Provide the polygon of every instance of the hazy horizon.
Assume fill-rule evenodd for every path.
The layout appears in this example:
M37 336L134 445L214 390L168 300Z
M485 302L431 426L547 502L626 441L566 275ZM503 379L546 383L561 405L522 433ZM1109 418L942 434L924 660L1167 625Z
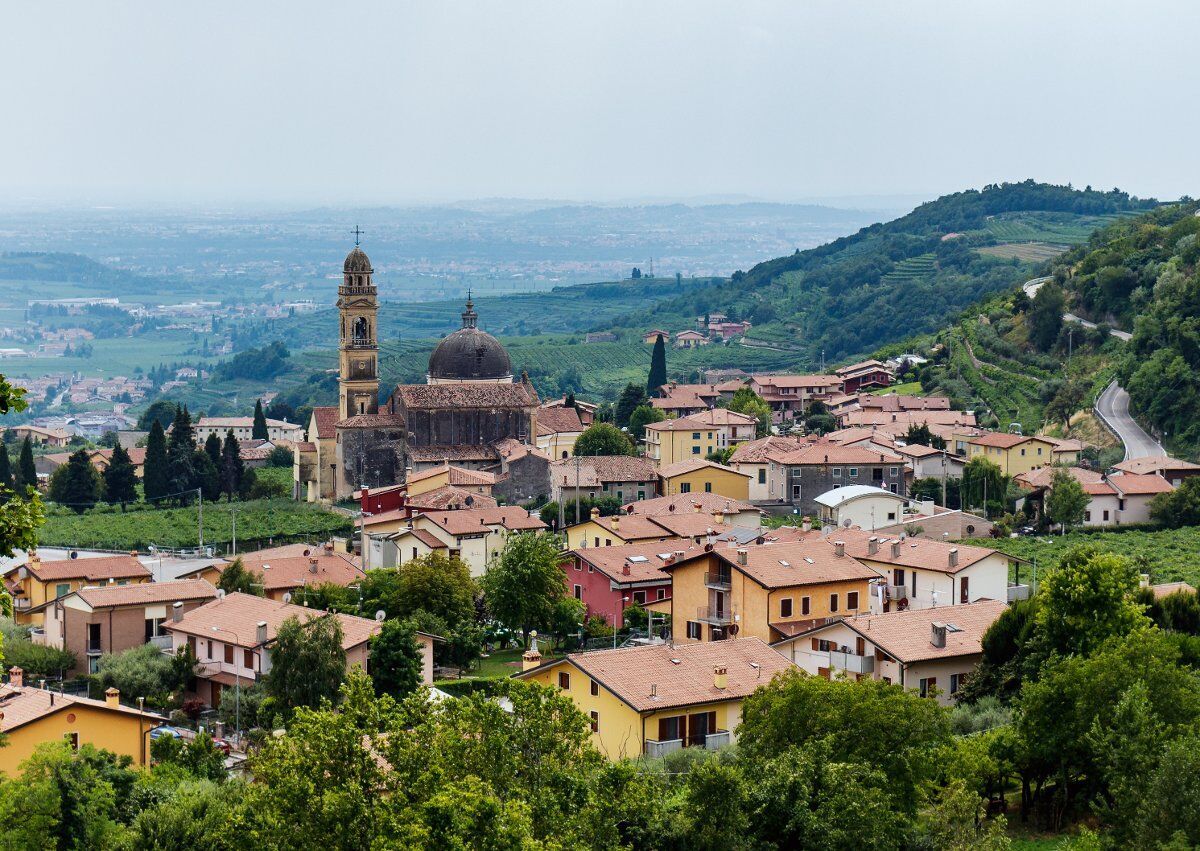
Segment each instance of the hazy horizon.
M10 128L0 139L0 192L4 206L184 206L331 207L444 205L494 199L561 199L575 203L726 197L793 203L859 198L927 199L961 189L1029 178L1170 199L1200 192L1200 166L1193 152L1200 116L1189 108L1200 74L1190 60L1200 7L1182 2L959 4L636 2L467 4L365 2L348 7L309 2L183 5L137 2L109 6L78 1L10 7L0 51Z

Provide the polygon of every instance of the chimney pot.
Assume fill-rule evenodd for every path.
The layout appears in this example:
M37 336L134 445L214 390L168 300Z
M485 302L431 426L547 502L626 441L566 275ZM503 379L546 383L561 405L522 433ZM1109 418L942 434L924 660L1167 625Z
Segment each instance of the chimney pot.
M176 601L172 606L172 621L177 623L182 620L183 610L183 601Z
M720 690L726 689L728 684L727 673L727 667L724 665L719 665L714 668L714 687Z
M835 556L840 558L845 556L845 542L840 540L834 542Z
M9 685L15 688L20 688L24 686L23 675L23 669L15 665L9 669Z
M622 574L626 576L630 575L630 566L627 560L622 565Z
M940 648L944 648L946 643L946 635L947 629L945 623L936 621L931 624L931 644L935 647Z
M891 544L891 557L894 559L899 558L901 548L901 544L898 540L894 540Z
M118 689L114 687L109 687L105 692L105 702L107 706L117 708L120 704L119 698L120 694Z
M309 559L309 571L311 574L315 574L318 572L318 568L319 562L317 558L313 557Z
M948 554L949 567L956 567L958 564L959 556L959 552L957 548L951 548Z
M737 561L739 565L746 565L748 561L748 553L747 549L743 548L737 548Z
M261 645L266 643L267 639L267 623L264 621L259 621L256 625L256 643Z
M868 553L873 555L877 553L879 548L879 542L877 537L872 536L868 541Z

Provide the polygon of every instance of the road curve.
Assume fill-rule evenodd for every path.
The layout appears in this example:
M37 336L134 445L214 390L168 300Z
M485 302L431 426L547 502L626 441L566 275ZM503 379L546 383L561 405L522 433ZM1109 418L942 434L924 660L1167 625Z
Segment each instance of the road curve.
M1115 433L1125 446L1125 460L1138 457L1168 455L1162 445L1147 433L1132 417L1129 412L1129 394L1113 380L1096 400L1095 411L1105 424Z

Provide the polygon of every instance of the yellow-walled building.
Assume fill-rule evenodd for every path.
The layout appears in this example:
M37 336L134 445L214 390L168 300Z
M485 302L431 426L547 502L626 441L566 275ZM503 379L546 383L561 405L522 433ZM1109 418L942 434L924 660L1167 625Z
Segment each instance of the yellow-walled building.
M6 744L0 748L0 773L13 777L20 773L20 766L42 743L65 740L75 749L86 744L131 757L135 765L147 766L150 758L149 732L166 721L163 716L120 705L118 691L110 687L104 701L76 697L24 685L22 669L13 667L8 684L0 686L0 729Z
M696 493L709 493L744 502L748 500L751 474L742 472L731 467L702 459L688 459L660 468L659 473L661 482L660 491L665 496Z
M793 664L761 640L750 638L706 644L671 645L665 644L573 654L542 664L536 650L525 654L525 670L513 676L557 688L567 693L591 723L593 744L612 760L662 755L686 747L718 748L735 741L744 698Z
M27 563L11 568L3 577L6 588L12 596L15 620L21 624L42 626L44 618L42 610L46 604L84 587L111 584L121 585L153 581L152 572L133 555L81 558L43 562L32 552Z
M755 438L757 422L755 417L719 408L709 410L683 417L648 424L645 429L646 456L654 460L662 467L690 459L703 458L712 453Z
M978 457L983 457L997 465L1005 476L1011 477L1052 464L1055 459L1056 443L1043 437L994 432L981 435L970 440L967 445L967 454L968 460Z
M844 616L870 610L869 584L881 575L845 552L845 544L816 539L794 543L780 543L734 548L719 545L710 552L683 558L661 568L672 577L672 633L674 642L718 642L733 636L773 643L823 622L827 618Z

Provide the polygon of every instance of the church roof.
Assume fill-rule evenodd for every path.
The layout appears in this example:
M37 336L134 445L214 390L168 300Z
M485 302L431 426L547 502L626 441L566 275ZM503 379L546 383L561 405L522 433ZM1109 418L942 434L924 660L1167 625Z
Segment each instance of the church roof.
M362 414L339 420L336 424L336 428L340 429L355 428L403 428L406 424L403 416L396 414L384 414Z
M509 356L498 340L477 327L477 318L470 298L462 315L462 327L442 340L430 356L428 374L431 379L476 381L508 378L512 376L512 366Z
M347 256L344 262L344 272L349 273L369 273L373 272L368 256L356 245Z
M424 463L448 461L498 461L500 456L496 448L488 445L432 445L424 447L412 447L408 449L410 459L415 463Z
M460 384L400 385L395 390L407 409L523 408L537 405L537 397L530 386L520 383L468 383Z

